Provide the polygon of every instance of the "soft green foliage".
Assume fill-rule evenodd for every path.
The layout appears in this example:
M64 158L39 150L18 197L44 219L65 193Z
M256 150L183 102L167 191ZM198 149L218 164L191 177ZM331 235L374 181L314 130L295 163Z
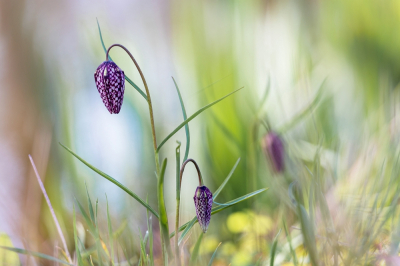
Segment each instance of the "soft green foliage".
M400 20L400 3L395 1L375 2L337 0L321 2L311 8L310 2L264 1L177 1L171 3L171 44L179 60L173 59L171 65L176 71L177 83L174 78L157 90L150 85L158 83L150 79L149 85L155 105L177 96L179 100L170 115L176 120L164 119L165 106L150 115L150 124L156 130L150 131L147 110L141 104L152 107L144 90L140 89L134 76L124 78L147 101L138 103L128 98L126 112L130 114L134 111L138 118L132 138L141 144L132 151L140 163L126 166L118 180L98 169L107 169L89 156L86 161L74 152L80 150L67 135L59 139L73 149L60 144L68 153L69 158L62 161L77 190L73 212L66 207L62 217L63 229L70 234L68 246L73 253L74 265L207 265L283 265L287 266L392 265L399 265L400 243L399 193L400 155L399 102L400 62L398 26ZM214 205L209 229L205 235L196 224L197 218L187 204L193 204L191 186L181 188L179 171L188 154L201 162L204 180L213 193ZM84 182L90 174L97 178L96 173L122 190L121 204L113 205L110 197L93 203L90 196L98 192L94 184ZM266 134L276 132L284 146L284 171L275 171L266 148ZM62 251L52 256L13 247L0 246L5 250L70 266ZM99 43L97 35L95 45L107 51L98 22ZM133 44L138 54L152 67L140 45ZM167 141L176 139L178 144L173 150ZM129 38L139 43L139 37L128 32ZM48 234L53 244L56 237L46 228ZM77 171L79 167L86 167L94 172ZM97 152L89 141L86 148ZM62 102L66 110L72 113L68 104ZM179 125L168 125L169 121L178 121ZM170 89L171 95L169 99L165 93ZM133 206L126 198L135 200ZM65 127L65 132L76 132ZM83 165L72 160L76 157Z

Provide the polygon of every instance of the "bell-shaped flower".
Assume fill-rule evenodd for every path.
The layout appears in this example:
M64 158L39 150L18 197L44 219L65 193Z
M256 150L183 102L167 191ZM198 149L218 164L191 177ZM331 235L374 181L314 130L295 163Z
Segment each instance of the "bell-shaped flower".
M211 216L211 212L213 201L213 197L211 191L205 186L198 186L195 193L194 198L196 213L199 224L202 229L204 233L206 233L210 222Z
M264 152L270 160L272 168L273 168L274 172L279 173L283 172L284 170L284 158L285 154L284 147L283 143L281 139L277 134L273 132L270 132L264 137L263 142L263 148Z
M124 92L125 88L125 82L124 73L114 62L110 61L104 61L97 69L94 75L96 85L104 104L108 110L112 114L119 114L123 101Z

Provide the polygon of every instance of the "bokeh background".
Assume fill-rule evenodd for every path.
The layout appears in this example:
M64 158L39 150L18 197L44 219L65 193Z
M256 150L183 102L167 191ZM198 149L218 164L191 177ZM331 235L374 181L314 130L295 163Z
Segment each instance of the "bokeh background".
M273 240L285 219L294 235L298 234L296 213L289 205L288 185L295 180L308 188L313 182L309 171L320 173L323 191L331 212L338 236L348 235L347 243L357 238L348 234L349 223L369 216L347 210L358 203L364 194L375 197L388 188L387 197L377 201L383 206L394 197L392 191L399 183L396 172L399 137L400 34L400 1L303 0L299 1L252 0L88 1L65 0L9 1L0 1L0 183L0 232L16 246L49 254L61 243L28 158L30 153L35 161L70 247L73 252L72 209L76 199L86 202L85 182L92 199L99 200L100 225L106 227L106 193L108 198L114 227L125 231L120 241L130 256L139 256L139 233L146 231L146 210L118 188L80 163L60 146L59 142L69 147L90 163L107 173L156 206L156 181L150 129L146 101L127 83L123 108L118 116L109 114L98 95L93 76L95 69L105 58L99 35L96 18L101 26L105 46L118 42L128 48L138 61L148 82L154 105L157 136L159 142L183 121L179 100L171 76L177 80L189 116L205 105L241 87L245 88L203 113L190 123L191 145L189 156L199 163L207 186L213 191L219 186L239 157L240 164L218 200L224 202L264 187L270 187L267 192L214 216L200 250L199 265L205 265L218 244L222 242L215 265L253 265L260 259L268 258ZM176 139L185 146L185 133L183 128L162 148L161 155L169 160L166 178L166 202L172 232L175 216L175 157ZM285 144L286 173L275 173L262 149L262 140L268 129L279 133ZM194 217L193 196L197 178L195 170L187 167L182 189L181 224ZM137 85L144 87L128 55L116 47L111 53L114 60ZM200 232L198 225L184 245L184 256L188 257ZM38 265L47 264L20 255L22 264ZM82 237L85 237L84 222L78 215ZM289 261L283 254L278 263ZM368 187L366 194L360 190L362 186ZM388 237L376 241L383 245Z

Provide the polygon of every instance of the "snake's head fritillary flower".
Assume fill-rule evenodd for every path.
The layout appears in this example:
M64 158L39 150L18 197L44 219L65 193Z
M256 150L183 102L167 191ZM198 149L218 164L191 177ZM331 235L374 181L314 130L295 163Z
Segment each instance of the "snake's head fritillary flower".
M270 132L264 137L263 142L263 148L264 152L268 157L271 163L273 170L277 173L282 173L284 170L284 147L283 143L281 139L277 134L273 132Z
M198 186L195 193L194 198L196 213L199 224L202 229L204 233L206 233L210 222L211 216L211 208L212 210L213 199L211 191L205 186Z
M104 61L97 69L94 75L96 85L104 104L108 110L112 114L119 114L123 101L125 85L124 73L114 62L110 61Z

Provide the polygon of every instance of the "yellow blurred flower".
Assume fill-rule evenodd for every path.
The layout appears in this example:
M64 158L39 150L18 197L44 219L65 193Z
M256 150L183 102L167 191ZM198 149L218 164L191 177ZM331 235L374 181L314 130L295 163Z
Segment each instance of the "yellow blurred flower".
M200 249L200 254L202 254L213 253L218 245L219 244L218 239L214 236L210 235L212 236L208 236L202 240L202 243Z
M248 214L247 214L243 212L236 212L229 215L227 221L227 226L230 232L231 231L233 233L239 233L244 232L247 226L249 226L249 219Z
M240 251L234 255L232 259L232 266L239 265L247 265L251 262L252 258L250 254L251 253L249 253L245 251Z
M231 242L226 242L228 243L223 243L221 247L220 246L221 252L222 254L228 256L229 256L235 253L236 251L236 246Z

